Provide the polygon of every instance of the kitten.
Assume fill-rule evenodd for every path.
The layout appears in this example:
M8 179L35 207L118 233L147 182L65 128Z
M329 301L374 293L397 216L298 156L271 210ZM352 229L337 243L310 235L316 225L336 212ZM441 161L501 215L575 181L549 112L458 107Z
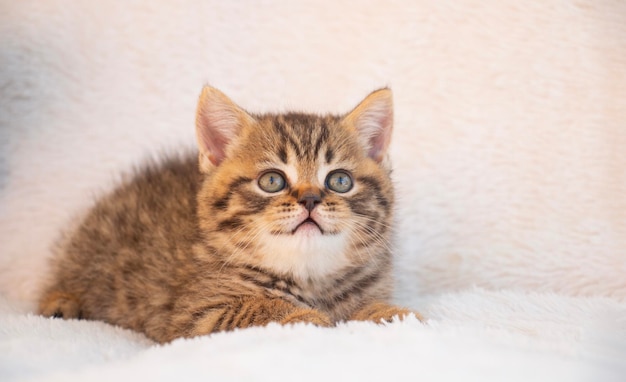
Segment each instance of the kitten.
M240 108L216 88L204 87L197 107L196 128L199 153L166 159L159 164L150 163L110 194L99 200L81 223L61 241L55 257L53 279L40 298L40 313L46 316L100 320L144 333L161 344L174 339L277 322L283 324L304 322L327 327L344 320L390 321L393 316L405 317L411 311L390 305L392 259L389 244L393 207L393 192L386 152L392 132L392 94L388 88L372 92L355 109L343 116L319 116L299 113L252 115Z

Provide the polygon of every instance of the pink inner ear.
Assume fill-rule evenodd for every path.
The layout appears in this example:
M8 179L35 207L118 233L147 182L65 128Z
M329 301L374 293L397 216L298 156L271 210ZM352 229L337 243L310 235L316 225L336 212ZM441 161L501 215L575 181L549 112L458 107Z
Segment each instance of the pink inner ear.
M380 163L383 159L390 140L392 128L391 129L392 118L390 113L380 114L377 123L379 127L370 137L370 145L369 156Z
M196 120L196 132L199 149L202 155L210 161L213 165L217 166L225 159L228 147L239 133L240 130L249 116L222 93L216 89L209 87L204 87L198 105Z
M355 127L358 133L360 143L367 151L369 157L378 162L382 162L385 156L390 141L393 124L393 107L392 94L389 89L384 88L371 93L354 109L346 116L347 122Z
M225 157L226 146L229 142L228 138L213 124L212 125L209 117L203 117L204 122L201 129L199 129L199 139L201 146L202 144L201 150L214 165L219 165Z

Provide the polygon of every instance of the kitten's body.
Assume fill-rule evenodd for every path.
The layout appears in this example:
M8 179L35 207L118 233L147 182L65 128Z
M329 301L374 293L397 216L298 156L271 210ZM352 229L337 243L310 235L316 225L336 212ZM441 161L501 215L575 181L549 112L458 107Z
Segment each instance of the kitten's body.
M55 264L53 281L46 290L40 303L42 314L101 320L140 331L159 342L275 321L280 323L307 322L326 326L345 319L386 319L409 312L386 304L391 292L391 256L388 243L392 216L393 192L388 169L383 160L391 126L390 94L373 94L345 118L302 114L250 116L214 89L206 88L200 101L197 121L200 161L195 153L147 166L111 194L100 200L81 224L62 241ZM336 192L329 188L329 176L337 171L354 183L348 191ZM262 188L261 179L268 171L285 180L284 189L269 192Z

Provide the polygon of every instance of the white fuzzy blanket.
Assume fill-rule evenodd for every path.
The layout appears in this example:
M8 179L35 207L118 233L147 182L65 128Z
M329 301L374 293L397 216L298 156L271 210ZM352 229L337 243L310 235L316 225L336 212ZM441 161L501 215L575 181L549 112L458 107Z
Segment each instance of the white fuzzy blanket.
M80 2L65 0L0 1L0 380L253 380L388 379L407 376L414 380L556 380L626 381L626 3L618 0L478 1L370 1L358 4L348 1L189 1ZM251 112L297 109L324 112L345 112L373 89L389 84L395 93L396 121L392 150L397 188L397 302L418 309L429 319L424 325L413 319L383 326L349 322L332 329L271 326L155 346L141 336L97 322L50 320L29 314L46 271L49 248L63 227L92 204L94 196L110 188L120 172L159 150L193 144L194 107L201 86L209 81Z

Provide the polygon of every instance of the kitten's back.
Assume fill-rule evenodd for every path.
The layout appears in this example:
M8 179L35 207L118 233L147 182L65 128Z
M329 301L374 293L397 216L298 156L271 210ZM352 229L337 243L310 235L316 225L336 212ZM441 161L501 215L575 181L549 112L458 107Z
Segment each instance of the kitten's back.
M122 326L135 328L163 322L159 316L173 308L175 295L180 279L174 274L194 265L191 259L192 247L198 236L196 220L196 197L201 181L201 175L198 169L196 153L190 152L184 155L166 157L159 161L153 161L136 170L135 174L110 194L99 200L75 231L68 232L57 248L55 268L55 283L48 288L39 306L44 315L114 320Z

